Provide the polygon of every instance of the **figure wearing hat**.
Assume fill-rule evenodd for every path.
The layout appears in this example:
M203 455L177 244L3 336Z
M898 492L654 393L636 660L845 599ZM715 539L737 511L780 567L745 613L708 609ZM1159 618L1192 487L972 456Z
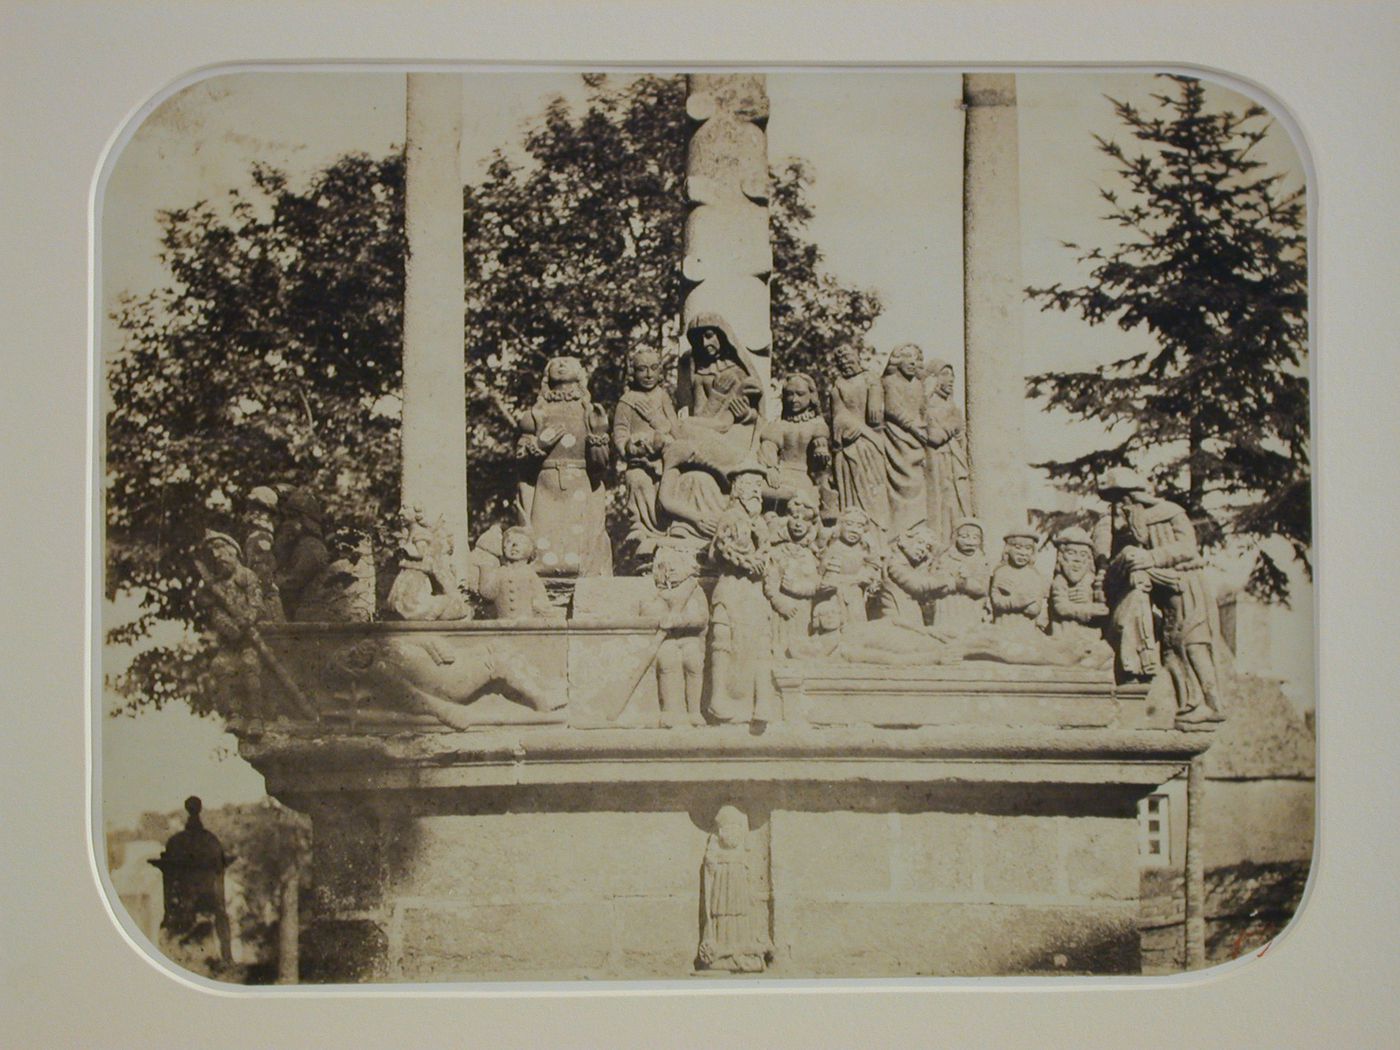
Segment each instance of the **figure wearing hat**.
M768 568L770 537L761 509L767 471L755 460L747 460L731 473L730 503L719 519L708 553L719 574L713 591L708 662L711 676L710 713L719 722L772 721L776 716L776 695L771 673L772 641L771 607L763 587Z
M955 522L952 542L939 556L932 568L937 580L931 592L934 598L933 626L947 636L975 627L986 620L988 587L992 570L984 550L984 526L976 518L964 517Z
M1096 578L1093 539L1080 527L1070 527L1059 533L1054 540L1057 552L1055 570L1050 589L1049 613L1052 636L1070 638L1082 644L1101 644L1109 615L1109 609L1096 585Z
M217 693L230 712L256 717L264 716L264 706L261 685L261 662L253 643L252 632L262 613L263 591L258 577L243 564L239 545L233 536L209 529L195 560L204 585L196 594L196 603L204 612L207 625L217 646L210 664L210 671Z
M276 491L269 486L257 486L248 493L246 500L247 527L243 547L245 564L258 578L262 586L263 608L261 619L265 622L281 622L286 618L276 580L277 565L274 550L274 539L278 498Z
M1044 610L1047 582L1033 564L1039 537L1034 531L1027 528L1017 528L1004 535L1003 561L992 573L989 588L989 600L993 621L999 623L1020 622L1035 625Z
M1176 695L1178 723L1189 725L1222 721L1213 647L1216 634L1216 613L1194 529L1183 507L1157 497L1140 476L1128 468L1114 467L1099 482L1099 493L1112 507L1111 549L1105 585L1116 629L1142 630L1142 614L1120 614L1120 604L1142 601L1133 596L1145 592L1162 616L1162 664L1171 676ZM1139 639L1125 638L1127 645ZM1120 642L1120 657L1126 645Z

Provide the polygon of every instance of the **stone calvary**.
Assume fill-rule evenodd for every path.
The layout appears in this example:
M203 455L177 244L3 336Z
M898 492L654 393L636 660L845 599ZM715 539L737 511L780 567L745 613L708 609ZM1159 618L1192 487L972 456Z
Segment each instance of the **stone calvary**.
M707 973L853 976L1137 970L1135 803L1202 753L1223 711L1213 658L1213 607L1190 519L1126 468L1108 472L1099 490L1109 509L1096 528L1041 536L1027 525L1016 417L1022 396L1017 333L1004 330L1018 295L1014 76L966 76L967 414L953 399L956 368L907 343L874 368L843 348L829 390L804 373L773 376L768 318L767 99L762 75L691 75L683 347L637 347L617 405L594 403L583 364L563 346L545 367L535 403L516 407L518 519L468 542L463 484L464 440L463 398L427 394L427 376L461 374L462 241L456 77L410 74L408 95L409 280L406 301L403 513L393 576L379 602L366 537L332 529L314 492L255 488L242 527L212 534L198 555L224 705L244 756L266 776L269 792L314 820L313 903L303 916L303 979L325 981L678 976ZM628 517L614 544L606 515L614 492ZM1050 579L1035 563L1053 545ZM453 309L458 338L442 336Z

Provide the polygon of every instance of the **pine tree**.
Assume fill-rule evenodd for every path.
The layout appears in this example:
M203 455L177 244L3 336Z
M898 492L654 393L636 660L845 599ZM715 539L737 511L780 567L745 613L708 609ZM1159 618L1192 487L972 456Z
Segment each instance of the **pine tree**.
M1099 190L1122 240L1106 249L1066 245L1089 270L1087 284L1072 288L1055 285L1025 291L1044 308L1077 313L1092 326L1113 320L1123 331L1145 328L1155 339L1156 348L1085 371L1044 373L1028 378L1028 391L1049 409L1101 423L1110 432L1107 444L1075 459L1035 464L1071 491L1087 491L1106 466L1128 463L1146 471L1162 494L1186 505L1206 545L1242 538L1256 553L1248 588L1257 595L1287 601L1287 574L1260 544L1274 536L1284 539L1306 571L1310 571L1311 503L1308 382L1306 375L1307 252L1303 190L1285 191L1280 173L1269 173L1251 153L1272 129L1265 110L1253 104L1240 113L1210 111L1203 84L1195 78L1172 75L1173 93L1153 94L1155 114L1110 98L1115 114L1144 149L1131 155L1116 142L1095 136L1099 149L1114 162L1124 190Z

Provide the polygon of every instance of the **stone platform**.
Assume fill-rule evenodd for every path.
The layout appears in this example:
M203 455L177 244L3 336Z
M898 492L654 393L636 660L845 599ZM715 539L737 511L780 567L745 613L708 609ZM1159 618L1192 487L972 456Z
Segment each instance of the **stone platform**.
M645 675L617 722L606 723L588 701L655 635L652 624L571 622L550 625L466 624L455 627L293 625L267 634L323 714L320 723L280 721L241 739L240 752L266 775L269 792L314 819L313 893L302 933L303 980L457 981L578 978L687 979L695 972L703 855L721 805L742 809L774 947L767 977L1139 972L1136 800L1178 773L1211 737L1162 727L1144 690L1116 690L1101 672L982 664L896 668L822 662L776 667L785 721L764 725L655 729L655 687ZM382 695L337 693L336 654L357 641L397 642L428 637L448 668L494 646L498 657L522 646L540 666L562 668L567 703L544 722L453 727L396 709Z

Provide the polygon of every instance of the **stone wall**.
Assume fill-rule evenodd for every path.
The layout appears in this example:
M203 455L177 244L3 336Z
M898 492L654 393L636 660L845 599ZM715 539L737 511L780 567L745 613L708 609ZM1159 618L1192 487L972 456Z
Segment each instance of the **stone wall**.
M1136 921L1135 788L1123 786L889 783L885 784L735 783L498 787L395 793L391 810L367 796L361 807L325 799L316 822L315 906L303 939L304 979L435 981L596 978L681 979L694 971L700 909L700 866L716 810L729 802L749 814L753 849L771 898L772 977L961 975L1052 972L1136 973L1139 963Z

